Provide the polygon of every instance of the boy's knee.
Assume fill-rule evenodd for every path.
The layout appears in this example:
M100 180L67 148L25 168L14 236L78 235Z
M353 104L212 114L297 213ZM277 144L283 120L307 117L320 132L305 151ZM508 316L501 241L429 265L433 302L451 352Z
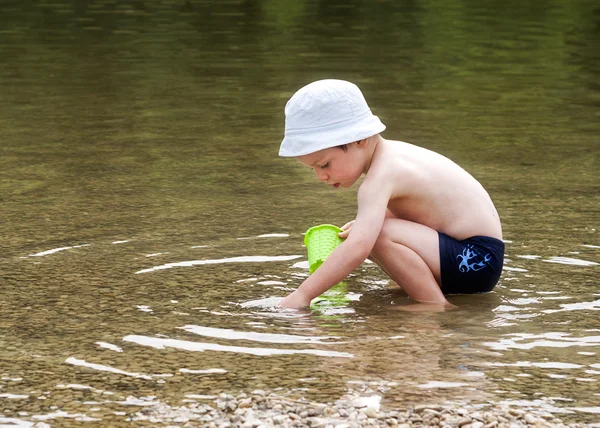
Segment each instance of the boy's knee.
M375 244L375 248L389 246L393 241L392 237L391 230L392 225L390 219L386 218L383 224Z
M375 257L388 249L391 242L388 235L384 232L384 228L383 226L379 234L371 252L371 254Z
M391 230L391 226L390 221L386 219L381 229L373 248L372 253L377 259L378 255L388 252L394 244L398 245L394 240L392 236Z
M392 249L394 250L396 257L409 257L412 251L410 246L406 245L401 238L404 235L403 230L404 222L411 223L407 221L394 218L386 218L383 224L379 234L372 250L371 255L376 258L380 258L386 254Z

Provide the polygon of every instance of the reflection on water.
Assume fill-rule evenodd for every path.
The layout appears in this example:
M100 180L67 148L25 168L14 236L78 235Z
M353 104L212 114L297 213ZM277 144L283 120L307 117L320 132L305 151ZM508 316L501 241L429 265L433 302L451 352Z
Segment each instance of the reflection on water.
M66 359L65 363L89 368L96 370L110 372L126 376L129 376L143 379L152 380L153 376L142 374L129 372L114 368L109 366L98 364L91 363L75 358L71 357Z
M575 421L594 421L599 411L598 327L600 242L598 236L599 45L598 6L595 1L494 4L472 4L464 1L350 2L343 8L322 0L282 4L268 0L222 2L62 1L31 3L7 0L0 15L0 86L0 123L4 132L0 143L0 284L2 288L0 331L0 424L60 423L101 420L106 425L133 422L140 408L204 401L224 391L278 390L282 395L332 402L354 390L391 409L427 402L491 402L555 412ZM411 302L371 264L365 263L345 281L343 288L315 302L311 310L297 312L277 309L274 304L308 276L301 234L310 226L323 223L343 224L355 215L354 191L330 192L299 165L276 157L283 128L283 105L292 93L311 80L335 76L356 81L388 128L384 135L418 144L450 156L481 180L495 201L503 221L507 255L501 283L491 295L451 297L459 309L441 313L409 313L394 309Z
M544 262L564 264L572 265L585 266L594 266L600 264L595 262L577 259L569 257L550 257L549 259L545 260L543 260Z
M222 329L191 325L180 327L184 330L202 336L218 338L225 338L231 340L244 340L271 343L292 344L297 343L303 344L312 343L317 344L338 343L336 342L328 342L327 339L339 339L339 337L332 336L330 337L316 337L266 333L248 332L237 331L230 329Z
M56 253L62 251L76 248L80 248L85 247L90 245L88 244L84 244L82 245L77 245L73 246L56 248L44 251L34 254L30 254L29 257L40 257L45 256Z
M198 260L170 263L138 271L134 274L138 274L150 272L158 270L169 269L175 267L186 267L198 265L230 263L253 263L271 261L284 261L296 259L302 256L294 255L291 256L276 256L272 257L264 256L245 256L221 259L213 260Z
M142 336L131 335L123 338L124 341L152 347L158 349L162 349L169 347L190 351L198 351L202 352L207 350L214 351L230 352L240 354L246 354L260 356L280 355L305 354L320 356L341 357L350 358L354 355L347 353L343 353L332 351L327 351L308 349L289 349L233 346L222 345L211 343L186 341L170 339L154 338Z

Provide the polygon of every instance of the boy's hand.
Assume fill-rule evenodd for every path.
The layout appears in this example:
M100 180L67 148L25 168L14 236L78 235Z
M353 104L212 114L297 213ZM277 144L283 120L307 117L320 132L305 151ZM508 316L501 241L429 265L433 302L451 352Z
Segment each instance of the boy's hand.
M302 294L296 290L290 294L279 303L279 307L298 309L310 306L311 301Z
M351 221L347 223L343 226L341 228L343 231L338 234L339 237L343 239L347 238L349 234L351 229L354 222L354 220Z

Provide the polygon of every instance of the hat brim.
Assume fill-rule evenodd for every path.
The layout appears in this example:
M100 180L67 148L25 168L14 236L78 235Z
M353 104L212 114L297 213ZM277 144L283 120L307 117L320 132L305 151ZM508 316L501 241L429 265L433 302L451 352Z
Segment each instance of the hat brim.
M383 132L387 128L376 115L370 115L365 118L349 126L345 126L341 129L313 130L303 130L302 132L286 133L279 150L279 156L284 157L296 157L305 155L329 148L339 146L361 140Z

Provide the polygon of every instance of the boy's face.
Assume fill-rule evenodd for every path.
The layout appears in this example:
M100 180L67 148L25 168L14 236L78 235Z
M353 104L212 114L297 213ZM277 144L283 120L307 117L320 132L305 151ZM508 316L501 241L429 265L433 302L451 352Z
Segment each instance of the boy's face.
M305 155L296 157L302 164L313 169L316 173L318 179L335 188L342 187L350 187L357 181L365 170L366 164L363 147L356 143L352 143L347 146L346 151L338 147L329 148Z

